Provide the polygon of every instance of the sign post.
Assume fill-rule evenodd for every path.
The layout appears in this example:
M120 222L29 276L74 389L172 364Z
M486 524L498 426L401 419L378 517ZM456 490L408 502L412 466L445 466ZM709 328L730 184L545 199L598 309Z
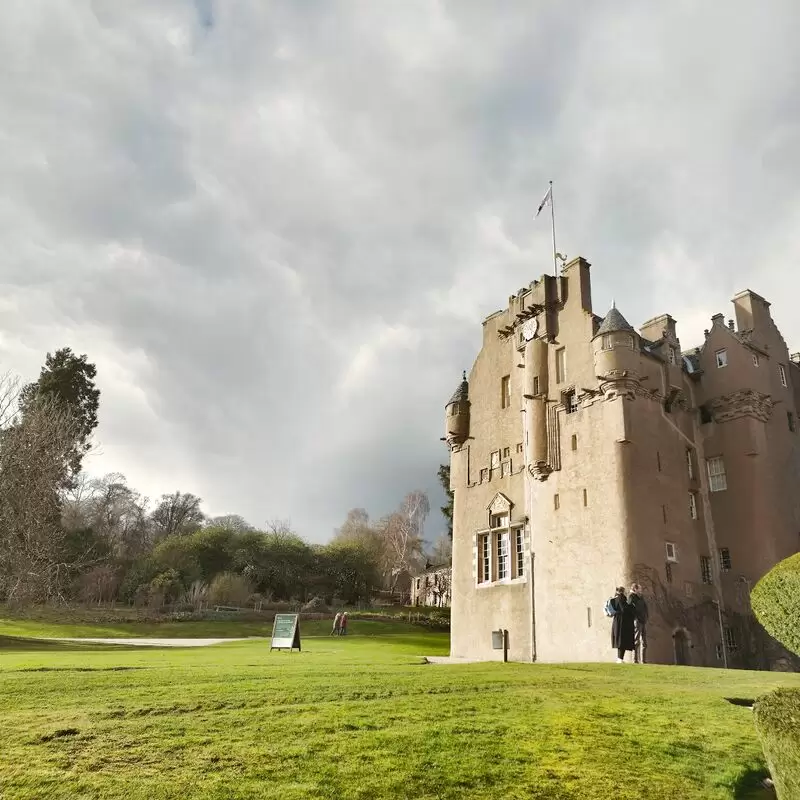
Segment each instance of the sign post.
M295 646L301 652L299 624L299 614L275 614L271 643L270 652L274 649L290 649L290 653Z

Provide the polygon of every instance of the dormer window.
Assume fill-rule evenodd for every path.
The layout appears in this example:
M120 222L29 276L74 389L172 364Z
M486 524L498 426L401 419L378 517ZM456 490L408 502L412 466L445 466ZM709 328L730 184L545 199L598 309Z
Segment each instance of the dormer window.
M728 364L728 355L726 349L723 349L716 351L715 356L716 364L717 368L725 368Z

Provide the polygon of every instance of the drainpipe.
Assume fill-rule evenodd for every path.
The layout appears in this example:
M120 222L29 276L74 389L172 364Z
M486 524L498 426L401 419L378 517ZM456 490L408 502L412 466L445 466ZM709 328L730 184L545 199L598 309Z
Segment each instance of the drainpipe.
M697 468L704 522L709 547L716 600L712 601L717 606L724 665L728 669L727 650L722 619L724 611L724 602L714 523L710 504L704 445L705 435L700 429L696 414L692 414L692 427L695 439L689 439L673 421L661 404L662 417L696 454ZM668 385L667 376L667 365L662 364L662 393L666 398ZM696 408L695 388L689 381L690 403L692 409Z
M528 458L528 452L529 420L524 407L521 411L523 424L523 462L524 466L523 483L524 511L528 521L525 526L527 530L529 546L528 553L528 574L530 621L530 663L536 663L536 631L535 608L534 577L534 562L532 512L533 508L532 483Z

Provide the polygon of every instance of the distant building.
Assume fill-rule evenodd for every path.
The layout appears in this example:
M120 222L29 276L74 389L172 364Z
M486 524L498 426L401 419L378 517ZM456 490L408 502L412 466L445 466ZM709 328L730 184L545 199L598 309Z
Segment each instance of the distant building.
M421 574L412 578L411 587L411 605L422 606L449 607L451 603L452 568L448 565L432 566Z
M492 647L492 630L507 629L510 659L522 661L614 661L609 620L603 616L604 603L619 584L642 583L650 608L649 661L714 666L779 667L785 654L755 623L749 608L749 589L773 564L798 550L800 531L800 444L797 415L800 404L800 355L791 356L771 316L768 302L750 290L733 297L735 321L714 314L701 347L682 351L674 319L665 313L635 330L615 307L602 318L592 313L590 264L580 257L567 264L559 277L545 275L509 298L508 306L483 322L483 345L472 368L446 406L446 437L451 453L451 487L454 493L452 656L502 659Z

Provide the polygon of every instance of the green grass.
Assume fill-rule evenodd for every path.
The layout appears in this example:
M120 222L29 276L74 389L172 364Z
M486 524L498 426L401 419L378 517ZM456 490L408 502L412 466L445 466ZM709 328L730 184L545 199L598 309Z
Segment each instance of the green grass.
M424 665L420 655L447 653L448 635L419 631L380 638L365 636L304 639L302 653L272 652L264 642L244 642L197 649L93 648L89 644L39 643L28 648L19 639L0 653L0 796L5 800L24 798L115 798L157 800L176 798L376 799L383 798L546 798L550 800L605 800L745 798L766 768L749 709L729 703L725 698L752 698L777 686L800 686L800 677L791 674L625 665L535 665L494 663L453 666Z
M0 618L0 636L54 638L232 638L256 636L270 636L272 631L272 620L227 619L182 621L153 621L80 623L58 620L17 618L6 616ZM384 635L392 633L420 632L420 627L403 622L384 620L349 620L348 632L364 635ZM332 620L301 620L301 631L303 635L316 636L328 636L332 627Z

